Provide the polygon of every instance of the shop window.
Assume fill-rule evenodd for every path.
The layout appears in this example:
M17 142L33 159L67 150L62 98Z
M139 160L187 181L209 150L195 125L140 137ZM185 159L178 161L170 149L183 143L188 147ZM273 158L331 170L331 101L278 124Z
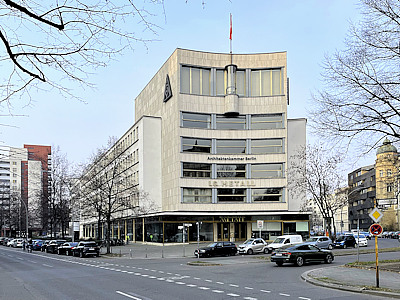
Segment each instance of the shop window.
M211 153L211 139L188 138L182 138L182 151L185 152L194 152L207 153Z
M189 128L199 128L210 129L211 127L211 115L209 114L202 114L194 113L182 112L181 117L182 115L182 127Z
M263 114L259 115L251 115L251 129L275 129L284 128L283 123L283 115L281 114Z
M216 148L217 146L216 153L219 154L245 154L246 152L246 140L217 140L216 143Z
M276 164L252 164L251 167L251 178L279 178L283 177L283 163L278 163Z
M218 202L245 202L246 198L246 189L217 189L217 194Z
M211 178L211 164L195 163L182 162L183 168L183 177L202 178Z
M246 117L243 115L237 116L233 116L217 115L216 118L216 129L220 129L222 130L226 129L241 130L245 130L246 128Z
M183 188L183 195L182 199L183 203L211 203L212 201L212 191L211 189L193 188Z
M283 153L283 139L260 139L258 140L251 140L251 154L264 154L279 153Z
M283 95L283 77L282 79L283 74L282 69L268 69L264 70L251 70L251 96L268 96Z
M217 171L217 178L238 178L236 177L245 178L246 176L246 165L244 164L229 164L219 165L220 164L216 165Z
M252 202L282 202L283 198L282 196L283 192L283 188L267 188L263 189L253 189L251 190L252 198Z
M210 95L210 89L211 69L201 68L182 66L181 71L181 92L184 93L199 95Z

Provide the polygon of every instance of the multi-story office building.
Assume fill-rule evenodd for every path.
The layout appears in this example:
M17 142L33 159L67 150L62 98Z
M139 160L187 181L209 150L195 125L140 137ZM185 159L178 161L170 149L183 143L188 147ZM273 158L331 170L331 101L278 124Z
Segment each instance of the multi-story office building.
M289 102L286 52L257 54L222 54L176 49L135 100L135 123L104 156L104 161L119 148L127 159L123 169L127 182L147 194L146 200L151 204L144 213L134 215L128 211L115 217L112 236L123 239L127 235L138 241L169 242L196 241L198 223L201 240L243 240L253 235L261 235L268 240L285 233L309 234L309 213L299 212L306 193L293 198L288 191L288 179L285 172L292 162L295 153L306 144L306 119L288 119L287 106ZM98 229L93 219L81 219L81 237L93 237ZM138 206L145 206L145 200L138 198Z
M29 223L29 232L38 231L43 227L43 221L38 216L38 210L43 211L41 206L43 197L48 196L48 184L49 180L48 173L51 162L51 147L38 145L24 145L24 148L19 148L4 146L0 148L0 178L2 231L2 235L13 235L26 233L26 219ZM28 218L25 217L28 210Z
M349 230L358 228L363 231L368 231L369 227L373 224L373 220L369 217L369 213L371 212L375 205L376 193L375 168L374 164L369 166L361 167L348 174L348 182L349 188L347 193L348 205L348 214Z

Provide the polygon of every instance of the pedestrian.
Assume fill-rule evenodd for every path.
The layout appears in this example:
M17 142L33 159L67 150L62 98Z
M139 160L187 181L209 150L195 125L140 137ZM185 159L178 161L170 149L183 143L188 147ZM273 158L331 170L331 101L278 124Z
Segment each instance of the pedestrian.
M22 245L23 243L23 251L25 251L26 247L26 241L24 238Z
M32 253L32 249L33 245L32 243L32 239L29 239L28 242L28 252L31 253Z
M153 240L153 236L154 235L150 234L150 239L152 243Z

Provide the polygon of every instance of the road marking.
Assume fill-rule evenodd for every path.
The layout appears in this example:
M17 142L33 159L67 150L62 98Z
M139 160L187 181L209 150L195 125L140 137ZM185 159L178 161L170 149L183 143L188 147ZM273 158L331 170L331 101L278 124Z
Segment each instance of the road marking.
M279 293L279 295L289 297L291 296L289 294Z
M226 295L228 295L229 296L234 297L238 297L241 295L230 293Z
M53 266L45 264L42 264L43 266L50 267L52 268Z
M205 287L198 287L199 289L204 290L208 290L211 288Z
M222 282L216 282L217 284L224 285L224 283Z
M203 281L208 282L210 282L211 284L212 280L207 279Z
M248 290L253 290L253 288L251 287L243 287Z
M239 287L239 285L233 284L229 284L229 286L234 287Z
M271 291L265 290L259 290L262 292L267 293L271 293Z
M202 278L194 277L195 280L200 280Z
M25 259L17 257L18 260L22 260L23 261Z
M301 297L297 297L300 299L305 300L312 300L309 298Z
M177 284L182 285L186 284L187 283L181 282L174 282Z
M249 297L244 297L244 299L249 300L257 300L257 298Z
M117 291L115 292L126 297L137 300L142 300L142 298L135 297L131 295L124 293L120 291Z
M212 290L212 292L217 293L224 293L224 291L220 290Z

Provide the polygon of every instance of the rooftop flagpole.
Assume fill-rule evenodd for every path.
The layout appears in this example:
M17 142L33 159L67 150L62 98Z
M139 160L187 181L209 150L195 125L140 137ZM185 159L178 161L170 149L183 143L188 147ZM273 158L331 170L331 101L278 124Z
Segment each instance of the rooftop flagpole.
M230 14L230 37L229 35L230 43L230 48L231 60L231 64L233 63L232 58L232 14Z

